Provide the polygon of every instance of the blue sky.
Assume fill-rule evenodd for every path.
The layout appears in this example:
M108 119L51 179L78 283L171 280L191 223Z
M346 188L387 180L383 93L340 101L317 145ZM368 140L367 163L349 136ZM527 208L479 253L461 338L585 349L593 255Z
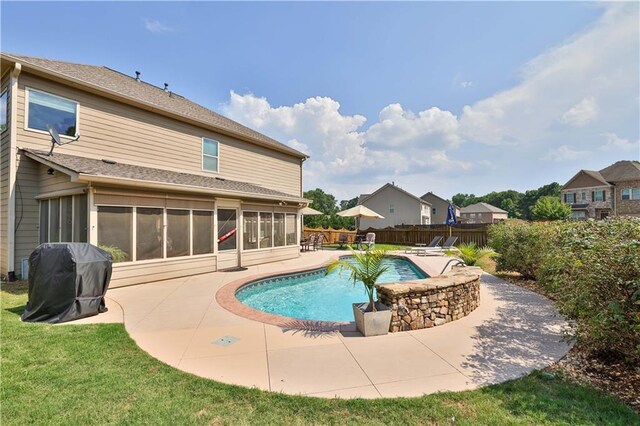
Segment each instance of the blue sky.
M144 80L161 86L165 81L176 92L312 155L305 167L305 188L320 186L343 199L373 190L391 180L417 195L431 190L447 197L457 192L484 193L493 190L534 188L552 181L565 181L581 168L599 169L618 159L636 159L640 156L638 95L639 91L638 4L539 3L176 3L2 3L2 51L108 66L129 74L139 69Z

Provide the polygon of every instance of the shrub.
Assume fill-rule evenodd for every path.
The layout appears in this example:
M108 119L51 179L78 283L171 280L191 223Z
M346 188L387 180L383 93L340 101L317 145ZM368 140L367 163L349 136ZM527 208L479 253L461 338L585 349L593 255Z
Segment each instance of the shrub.
M484 259L491 258L495 257L497 253L489 247L479 247L474 243L472 242L467 244L460 244L457 251L452 250L447 252L447 255L454 257L458 257L464 261L466 265L471 266L475 266Z
M572 210L568 204L562 203L558 197L550 196L546 196L538 199L530 212L534 218L540 220L561 220L570 218Z
M600 221L569 222L558 228L556 245L551 247L538 273L538 280L556 299L562 313L574 322L577 340L593 351L611 353L624 356L628 361L640 361L640 221L632 218Z
M125 260L127 256L127 253L121 249L115 246L108 246L100 245L99 248L106 252L111 256L113 264L114 263L116 263L121 262Z
M496 260L496 271L512 271L517 272L527 279L534 279L542 263L544 254L549 251L549 247L552 243L555 227L545 223L531 223L513 220L491 225L488 230L489 244L500 256Z

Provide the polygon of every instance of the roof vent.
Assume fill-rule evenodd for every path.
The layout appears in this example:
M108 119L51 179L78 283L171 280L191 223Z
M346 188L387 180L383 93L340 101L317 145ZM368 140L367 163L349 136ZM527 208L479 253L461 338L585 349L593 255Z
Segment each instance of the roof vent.
M168 88L169 86L169 84L168 83L164 83L164 90L165 92L169 92Z
M117 162L113 160L107 159L102 159L102 160L104 163L114 165L112 164L117 164Z
M138 82L142 81L140 79L140 74L142 74L138 71L135 71L136 76L135 79Z
M215 179L220 181L224 181L227 179L220 177L215 177Z

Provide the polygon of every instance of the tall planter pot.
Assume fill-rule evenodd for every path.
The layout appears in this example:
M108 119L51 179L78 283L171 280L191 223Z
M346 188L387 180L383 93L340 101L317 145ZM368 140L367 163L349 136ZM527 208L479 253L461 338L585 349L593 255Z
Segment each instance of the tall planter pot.
M376 302L376 312L368 311L369 303L353 303L353 310L357 329L365 336L387 335L389 331L392 314L391 309L387 306L380 302Z

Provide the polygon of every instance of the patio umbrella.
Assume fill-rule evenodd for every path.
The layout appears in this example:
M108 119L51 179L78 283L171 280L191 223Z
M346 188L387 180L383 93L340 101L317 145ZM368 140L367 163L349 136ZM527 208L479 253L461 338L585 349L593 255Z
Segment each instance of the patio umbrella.
M447 217L445 222L449 227L449 236L451 236L451 226L457 224L457 220L455 212L455 207L452 202L449 202L447 213Z
M358 205L354 207L337 213L338 216L347 217L355 217L358 221L356 228L356 235L359 230L359 218L381 219L385 219L383 216L368 208L362 205Z
M318 215L322 215L325 214L308 206L307 206L300 210L300 214L302 215L301 222L301 230L303 237L304 235L304 216Z

